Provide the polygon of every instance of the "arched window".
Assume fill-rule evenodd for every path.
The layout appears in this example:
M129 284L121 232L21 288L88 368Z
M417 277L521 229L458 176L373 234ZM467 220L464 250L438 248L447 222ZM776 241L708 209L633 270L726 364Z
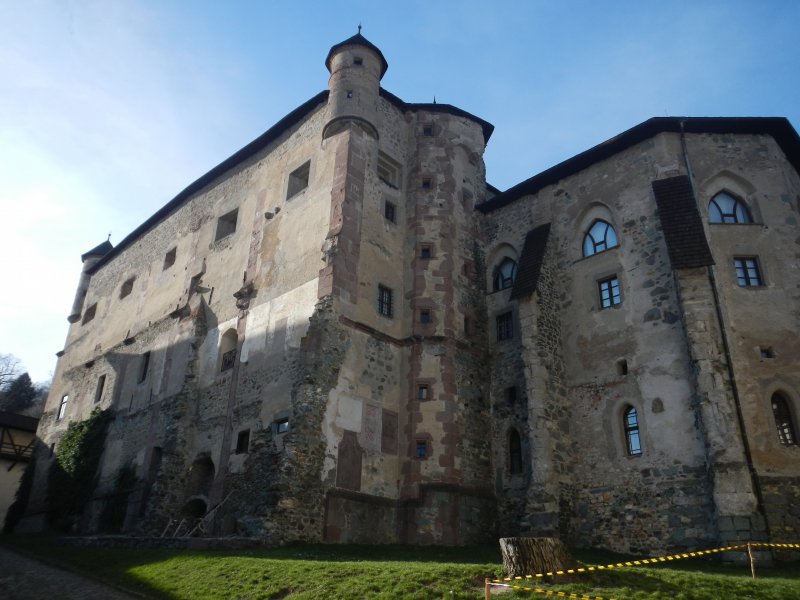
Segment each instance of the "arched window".
M220 371L226 371L233 368L235 362L238 343L238 335L235 329L230 329L221 337L220 348L220 357L221 355Z
M640 440L640 434L637 411L634 407L630 406L623 412L623 421L625 436L627 452L630 456L640 455L642 452Z
M515 279L517 264L512 258L505 258L496 269L494 275L494 283L493 290L497 291L509 288L513 285Z
M599 219L594 221L584 238L583 245L583 255L587 257L602 252L619 245L616 233L612 225L605 221Z
M510 474L518 474L522 473L522 456L521 439L519 434L516 429L511 429L509 435L509 468Z
M725 192L720 192L713 197L709 204L709 223L753 223L747 205Z
M798 443L794 428L790 406L786 398L781 393L776 393L772 395L771 402L779 439L781 444L786 445L797 445Z

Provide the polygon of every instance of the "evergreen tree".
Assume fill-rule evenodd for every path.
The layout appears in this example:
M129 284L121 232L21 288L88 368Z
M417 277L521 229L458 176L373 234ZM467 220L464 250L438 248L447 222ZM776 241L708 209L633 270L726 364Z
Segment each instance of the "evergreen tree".
M4 391L0 400L0 409L11 412L18 412L23 410L31 405L37 397L39 393L33 384L27 371L13 380Z

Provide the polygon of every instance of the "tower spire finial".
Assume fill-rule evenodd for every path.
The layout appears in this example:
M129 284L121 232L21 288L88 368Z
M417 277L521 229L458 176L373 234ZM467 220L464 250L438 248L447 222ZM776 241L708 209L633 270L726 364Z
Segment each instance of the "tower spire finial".
M359 22L358 27L358 33L360 36L361 32L362 26L361 22Z

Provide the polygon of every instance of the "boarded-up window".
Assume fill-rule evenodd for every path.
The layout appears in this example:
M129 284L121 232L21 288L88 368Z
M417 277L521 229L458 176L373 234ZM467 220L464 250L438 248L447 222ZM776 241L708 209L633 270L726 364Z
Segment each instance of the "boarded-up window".
M397 454L397 439L398 417L397 413L390 411L384 409L382 413L381 440L381 452L389 454Z
M337 460L337 470L336 483L337 487L356 491L360 491L361 483L362 457L362 451L357 440L357 434L352 431L344 431L343 437L339 444Z

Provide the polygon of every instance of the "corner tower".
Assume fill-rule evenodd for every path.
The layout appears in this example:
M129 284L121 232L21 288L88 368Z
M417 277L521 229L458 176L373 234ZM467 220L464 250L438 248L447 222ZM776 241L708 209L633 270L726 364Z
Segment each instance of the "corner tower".
M378 131L376 126L377 108L381 79L388 68L388 63L378 48L361 35L359 25L359 33L331 47L325 62L330 73L329 84L329 118L323 130L323 140L337 133L348 122L357 122L377 139Z

